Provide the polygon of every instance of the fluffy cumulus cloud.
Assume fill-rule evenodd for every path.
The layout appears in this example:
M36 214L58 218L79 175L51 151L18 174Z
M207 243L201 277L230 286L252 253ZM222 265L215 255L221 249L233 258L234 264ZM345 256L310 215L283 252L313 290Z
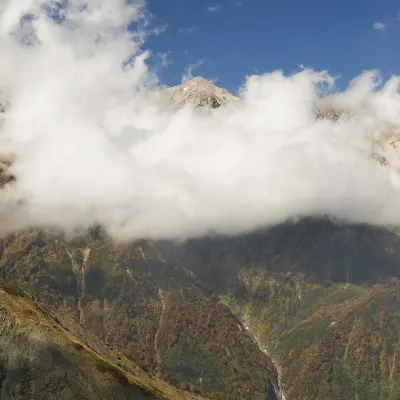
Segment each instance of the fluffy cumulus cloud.
M176 238L216 233L239 233L302 215L330 215L348 220L380 224L400 223L400 180L395 168L384 168L368 158L374 144L400 127L399 78L394 77L385 83L379 81L377 72L366 73L354 80L347 91L323 98L321 93L335 83L327 73L305 69L288 77L279 71L249 77L241 91L241 100L210 115L188 107L177 109L169 106L157 84L157 79L146 67L147 53L140 49L146 34L146 14L141 1L91 0L71 0L64 7L53 1L25 0L8 0L0 4L0 95L11 103L9 110L1 115L0 140L1 157L12 157L16 182L0 191L1 229L10 231L34 226L55 227L70 230L101 224L117 239L154 238ZM336 122L314 118L315 106L328 107L332 106L346 108L346 114ZM397 150L383 144L382 151L396 164ZM127 23L138 28L133 33L126 29Z

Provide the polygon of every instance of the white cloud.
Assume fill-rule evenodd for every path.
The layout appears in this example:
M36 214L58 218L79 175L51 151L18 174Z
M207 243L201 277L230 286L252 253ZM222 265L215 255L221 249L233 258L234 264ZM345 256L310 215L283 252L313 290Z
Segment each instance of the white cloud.
M204 62L203 60L198 60L198 61L189 65L188 66L185 70L181 79L182 84L188 80L193 79L193 72L205 63Z
M172 52L171 51L167 51L169 52L161 53L157 54L160 60L160 65L162 68L166 68L171 65L172 65L172 61L171 61L168 59Z
M394 170L399 168L400 150L384 145L381 150L395 168L384 168L367 158L375 141L400 128L400 78L395 76L381 86L376 73L364 73L344 92L322 99L318 88L322 84L334 84L328 73L306 70L287 76L278 71L248 77L238 103L218 110L211 116L188 107L178 110L166 105L154 76L146 66L147 53L140 49L146 33L140 30L133 36L139 39L134 43L124 27L133 19L138 20L143 1L130 6L120 0L71 0L65 12L66 24L55 24L44 16L40 0L10 1L0 3L0 90L11 103L10 111L1 115L0 154L14 156L13 171L17 181L0 192L1 232L12 231L34 226L51 226L69 230L101 222L116 239L192 237L208 233L238 233L277 223L296 216L326 214L351 221L382 224L400 224L400 177ZM352 112L335 123L314 118L314 106L319 103L343 107ZM18 37L21 16L29 12L39 17ZM40 46L33 40L29 46L16 40L27 35L38 39ZM134 61L121 69L121 62L130 58ZM187 75L192 75L193 65Z
M221 9L220 5L215 5L217 6L209 6L207 9L208 12L219 12Z
M233 4L237 7L241 7L243 4L243 2L241 1L237 1Z
M382 31L382 32L386 31L387 27L384 23L380 22L375 22L373 25L373 29L377 31Z
M188 28L182 28L178 30L178 33L181 34L189 35L193 34L196 28L194 27L190 27Z

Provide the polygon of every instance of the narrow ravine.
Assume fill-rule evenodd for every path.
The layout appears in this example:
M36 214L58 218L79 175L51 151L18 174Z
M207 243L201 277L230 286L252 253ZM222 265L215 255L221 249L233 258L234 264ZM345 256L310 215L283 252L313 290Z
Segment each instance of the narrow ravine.
M162 308L159 322L159 326L155 335L154 342L154 343L156 358L159 367L160 367L162 363L162 357L160 353L159 346L159 335L162 329L165 317L166 304L167 300L167 293L165 292L160 288L159 287L158 292Z
M87 262L90 255L91 250L88 246L84 249L74 249L71 251L66 250L67 253L71 260L72 270L76 278L77 283L77 287L78 301L77 306L79 314L79 320L82 327L85 327L84 320L82 305L82 301L85 282L84 283L85 275L85 265ZM82 259L78 262L77 258L76 260L77 251L80 255Z
M266 346L261 344L259 338L250 331L250 329L247 329L250 335L255 341L260 350L266 355L268 356L275 368L277 372L278 378L278 386L277 391L280 398L280 400L286 400L286 395L283 389L282 384L282 370L281 366L277 362L268 351Z
M277 395L280 400L287 400L287 397L283 389L282 384L282 368L277 361L272 355L267 346L261 342L261 340L257 334L253 331L249 325L247 315L243 315L241 318L242 323L244 327L248 333L253 339L257 345L260 350L268 357L274 366L277 372L278 380L278 386L276 389Z
M220 296L220 300L223 304L229 308L233 315L237 317L248 334L254 341L258 347L269 359L273 365L277 373L277 387L275 387L275 393L278 399L279 400L287 400L288 397L283 388L282 381L282 377L283 373L282 368L275 358L272 355L267 346L263 344L259 336L251 329L249 321L247 315L242 313L238 309L234 310L230 307L228 303L224 301L223 297Z

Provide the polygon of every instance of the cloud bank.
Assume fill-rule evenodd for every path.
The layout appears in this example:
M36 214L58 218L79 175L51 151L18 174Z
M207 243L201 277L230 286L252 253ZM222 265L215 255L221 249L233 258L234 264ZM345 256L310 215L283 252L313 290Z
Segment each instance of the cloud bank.
M0 215L2 233L37 226L71 230L101 223L115 239L157 238L180 238L213 233L240 233L303 215L329 215L351 221L384 224L399 224L400 180L395 168L385 168L367 158L374 144L400 127L399 77L393 77L383 85L376 72L367 72L353 82L347 91L324 97L324 90L335 82L327 73L305 69L288 77L279 71L248 77L241 91L241 100L210 115L187 107L177 110L168 106L157 83L157 79L146 67L147 52L141 50L148 26L143 1L70 0L67 7L52 1L26 0L17 2L9 0L0 4L0 95L10 101L11 109L1 115L0 146L2 157L13 157L12 171L17 181L0 191ZM336 122L315 119L314 109L318 107L342 107L348 112ZM394 166L399 158L396 149L382 145L382 150ZM126 29L127 24L136 28L132 33Z

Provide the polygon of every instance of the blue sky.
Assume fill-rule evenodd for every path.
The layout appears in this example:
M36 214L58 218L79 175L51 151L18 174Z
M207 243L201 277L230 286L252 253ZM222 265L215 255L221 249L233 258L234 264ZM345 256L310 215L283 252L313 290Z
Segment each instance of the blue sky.
M154 17L153 24L167 27L161 35L150 37L146 47L159 54L169 53L167 59L170 64L165 68L157 69L161 82L168 85L178 84L185 69L191 64L197 66L193 71L193 76L200 75L210 79L218 78L216 84L234 92L241 86L246 75L280 69L288 73L298 70L299 64L319 70L326 69L333 75L341 75L338 86L345 87L350 79L366 69L380 69L386 77L392 74L400 74L400 55L399 51L400 35L400 2L385 0L226 0L148 0L149 8ZM153 59L160 61L160 56Z

